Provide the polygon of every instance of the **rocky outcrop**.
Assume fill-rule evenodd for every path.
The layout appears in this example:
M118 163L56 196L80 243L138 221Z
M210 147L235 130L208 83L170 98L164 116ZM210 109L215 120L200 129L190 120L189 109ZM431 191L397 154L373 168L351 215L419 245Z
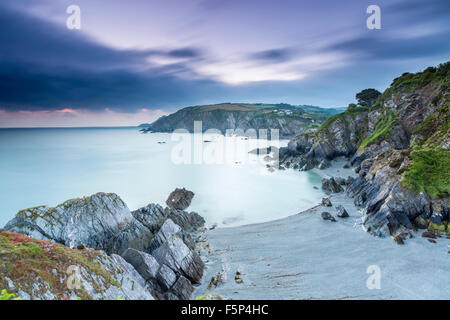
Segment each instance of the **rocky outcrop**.
M321 216L323 220L328 220L334 222L336 222L336 219L328 212L323 212L322 211Z
M79 299L112 300L120 299L135 300L154 300L153 296L146 288L146 282L136 270L120 256L115 254L108 256L105 252L87 248L81 250L69 248L51 241L33 239L25 235L3 231L0 234L0 288L6 288L10 292L25 300L55 300Z
M107 251L104 255L125 269L132 269L139 276L146 295L161 299L187 299L193 291L192 283L198 283L202 277L204 265L195 250L195 235L204 225L204 219L194 212L189 213L184 211L167 208L152 204L131 212L123 201L115 194L98 193L92 196L68 201L54 208L42 207L21 210L4 228L9 231L28 235L36 239L49 240L62 244L70 248L90 248ZM192 201L193 193L184 189L176 189L186 196ZM174 203L187 203L186 197L178 197Z
M335 178L332 177L328 179L327 178L323 178L322 181L322 189L326 191L334 193L338 193L343 191L343 189L340 184L336 182Z
M449 77L450 61L435 68L428 68L423 72L415 74L406 73L395 80L372 107L356 107L328 118L318 130L302 133L291 140L286 148L280 148L280 167L306 170L312 167L323 166L323 162L342 156L348 157L349 161L346 166L353 166L359 176L355 179L340 180L333 183L328 180L324 181L323 189L336 193L341 185L347 186L347 193L363 211L364 227L372 234L381 236L390 235L397 239L401 239L413 229L426 227L434 232L450 233L448 225L450 208L449 203L450 160L449 115L450 96Z
M166 202L169 208L177 210L185 210L190 205L192 200L194 196L194 193L185 189L186 188L182 188L180 189L178 188L172 192L169 196Z
M111 253L121 253L129 247L135 247L142 250L152 237L152 233L145 226L135 219L125 203L115 194L98 193L91 196L69 200L53 208L44 206L22 210L11 221L6 224L5 229L12 232L23 233L38 239L51 240L72 248L82 245L86 247L99 249Z
M323 198L322 201L322 205L324 206L331 207L332 205L331 200L328 198Z
M341 218L345 218L349 217L349 215L347 211L342 205L338 205L336 208L337 214L337 216Z
M263 105L259 104L240 104L222 103L224 104L197 106L184 108L174 113L159 119L148 128L141 131L146 132L172 132L177 129L184 129L190 132L194 132L194 121L202 121L202 130L214 129L224 134L229 130L239 130L246 131L250 129L257 130L264 129L268 130L273 129L279 129L279 136L286 136L291 137L325 120L328 116L337 112L335 109L329 109L307 106L295 106L284 104Z

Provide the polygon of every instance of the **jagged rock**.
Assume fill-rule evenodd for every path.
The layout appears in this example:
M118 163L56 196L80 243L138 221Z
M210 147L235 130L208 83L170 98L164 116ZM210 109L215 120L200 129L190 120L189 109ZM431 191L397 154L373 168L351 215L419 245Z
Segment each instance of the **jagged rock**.
M331 207L332 205L331 200L328 198L323 198L322 201L322 205L324 206Z
M178 234L182 231L181 227L174 223L171 219L167 219L153 238L149 245L147 250L148 252L152 252L158 248L171 237Z
M122 257L135 268L142 277L146 280L155 279L160 267L159 263L158 263L154 257L149 254L130 248L129 248L122 253Z
M166 203L169 207L169 208L177 210L183 210L189 207L194 196L194 193L191 191L189 191L184 188L178 188L171 193L166 201Z
M69 200L53 208L43 206L20 211L4 228L9 231L26 234L37 239L51 240L65 245L72 248L82 245L86 247L104 250L108 253L122 253L128 246L143 250L152 237L152 232L134 218L127 206L116 194L97 193L89 197Z
M345 185L349 186L350 185L355 181L355 178L351 176L348 176L347 181L346 179Z
M349 217L349 215L345 208L341 205L339 205L336 207L337 215L338 217L343 218Z
M437 235L436 234L432 232L427 231L422 233L422 237L436 239L437 237Z
M347 168L346 169L351 167L351 163L350 162L346 162L343 167L343 168Z
M170 212L166 210L161 206L153 203L146 206L131 212L134 218L146 227L153 233L156 233L167 218Z
M449 217L448 192L437 186L424 187L424 180L421 186L414 186L414 181L406 179L414 161L411 142L415 142L414 150L423 150L424 154L430 153L430 160L437 151L429 152L429 148L436 148L444 156L445 150L450 145L450 141L447 133L449 88L442 85L442 80L447 78L450 63L446 62L438 67L435 73L430 73L430 68L413 76L428 80L413 86L403 85L409 74L397 78L394 83L380 98L375 107L354 109L353 112L345 112L330 118L318 130L305 132L291 139L286 149L280 148L280 163L303 163L307 159L314 159L320 163L323 159L332 160L340 156L350 157L349 165L353 166L359 177L354 180L346 181L348 195L355 198L354 203L363 209L363 225L367 231L375 235L382 236L390 235L394 237L402 232L419 227L450 234L448 223ZM324 189L331 190L326 184ZM436 197L435 192L439 192L440 196ZM437 179L430 175L430 180ZM432 170L446 170L434 168Z
M398 235L394 237L394 240L396 243L401 245L404 244L404 238L399 235Z
M341 177L336 177L335 179L336 183L342 186L346 185L346 179L345 179Z
M322 181L322 189L326 191L329 191L334 193L338 193L343 191L342 187L337 183L333 177L329 179L323 178Z
M321 216L323 220L328 220L334 222L336 222L336 219L328 212L323 212L322 211Z
M327 160L325 159L321 161L318 166L318 169L322 170L327 168L331 167L331 163Z
M172 288L171 290L175 296L176 295L180 300L185 300L189 299L192 294L194 290L194 289L190 281L183 276L179 276Z
M190 250L178 236L173 235L163 244L156 249L152 254L160 264L165 264L173 270L177 274L181 274L190 280L194 283L199 283L203 274L204 265L197 253Z
M1 274L0 281L0 287L9 289L16 292L19 297L25 300L60 300L90 299L115 300L119 297L128 300L153 300L154 298L146 288L145 281L134 268L121 257L117 255L108 256L104 251L99 251L88 248L83 250L71 249L55 242L30 238L26 235L2 231L0 235L0 242L2 246L0 270ZM70 276L79 273L78 282L69 287ZM55 262L49 269L49 262ZM34 247L34 254L29 248ZM20 252L20 265L18 258Z
M152 204L134 211L130 212L124 202L115 194L98 193L90 197L79 199L70 200L54 208L42 207L34 208L21 211L7 224L6 228L42 239L55 241L67 246L80 248L79 252L88 252L92 248L104 250L109 254L118 253L124 257L112 255L111 259L125 268L131 270L142 279L143 283L139 290L150 290L143 293L143 297L171 298L188 297L192 292L191 287L187 287L182 278L173 290L177 280L183 277L195 283L199 282L202 276L204 265L195 250L195 242L191 235L205 225L204 219L194 212L189 213L184 211L167 208Z
M176 280L176 274L173 272L174 271L164 264L163 263L160 268L157 275L156 274L156 279L160 286L163 292L169 291L171 287L172 287Z

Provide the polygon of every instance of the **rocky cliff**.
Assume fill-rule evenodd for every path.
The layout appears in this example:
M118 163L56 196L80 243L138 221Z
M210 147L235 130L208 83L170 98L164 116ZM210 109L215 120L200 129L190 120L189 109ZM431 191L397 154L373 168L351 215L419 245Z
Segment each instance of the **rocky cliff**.
M7 287L25 299L69 299L75 297L94 299L114 299L119 296L126 299L188 299L193 291L193 285L201 280L204 265L197 253L195 240L205 222L198 214L152 204L131 212L117 194L98 193L92 196L69 200L53 208L44 206L22 210L5 226L5 230L1 234L0 268L3 276L0 281L0 287ZM70 289L67 284L69 268L81 268L80 278L81 288ZM183 210L189 205L194 193L184 189L178 189L170 195L183 203Z
M410 235L410 231L419 228L428 228L435 232L449 232L450 154L449 148L450 61L436 68L431 67L417 74L406 73L394 80L390 87L381 95L372 107L357 107L332 116L325 121L318 130L302 133L291 140L287 148L280 149L280 166L306 170L316 167L326 167L329 160L343 156L349 159L348 165L354 167L359 176L347 189L347 194L355 199L355 203L363 209L366 230L379 236L390 235L400 240Z
M249 129L278 129L281 136L293 136L309 128L316 127L330 115L336 113L337 109L325 109L309 106L294 106L286 104L265 105L261 104L234 104L226 103L222 104L190 107L184 108L168 116L163 117L151 124L150 128L142 130L144 132L171 132L177 129L186 129L191 133L194 129L194 121L202 121L202 127L203 131L210 129L216 129L225 134L228 129L234 130L241 129L245 131Z

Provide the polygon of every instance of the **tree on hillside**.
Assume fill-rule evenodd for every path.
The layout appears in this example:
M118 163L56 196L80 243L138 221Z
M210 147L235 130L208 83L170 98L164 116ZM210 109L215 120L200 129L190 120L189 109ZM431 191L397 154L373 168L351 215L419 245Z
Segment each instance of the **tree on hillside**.
M360 106L369 107L373 105L381 94L378 90L371 88L367 89L365 89L360 92L356 94L356 98Z

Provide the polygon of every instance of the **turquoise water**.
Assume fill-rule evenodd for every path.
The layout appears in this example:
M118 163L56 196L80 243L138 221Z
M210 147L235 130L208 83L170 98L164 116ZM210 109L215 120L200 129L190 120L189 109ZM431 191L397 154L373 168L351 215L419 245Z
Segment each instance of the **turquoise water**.
M220 226L232 226L272 220L288 216L315 205L321 198L322 192L312 187L321 183L318 174L289 171L269 172L260 157L244 153L248 161L235 161L223 164L175 164L172 160L172 152L178 142L171 140L170 134L142 134L135 128L71 128L67 129L0 129L0 226L2 226L21 209L42 205L54 206L68 199L100 192L115 192L127 203L131 211L152 202L163 204L171 191L177 187L186 187L196 194L189 210L198 212L211 224L216 223ZM235 144L245 144L244 140L236 139Z

